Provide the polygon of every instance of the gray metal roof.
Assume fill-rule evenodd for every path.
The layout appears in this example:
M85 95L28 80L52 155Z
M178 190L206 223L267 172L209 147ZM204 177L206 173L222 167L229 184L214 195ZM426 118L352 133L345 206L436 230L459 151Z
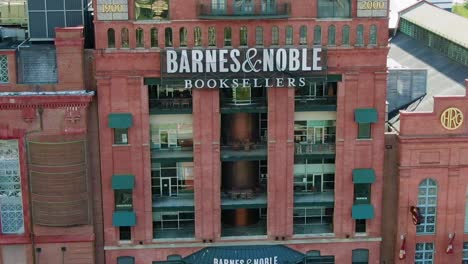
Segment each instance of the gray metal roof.
M437 34L462 46L468 49L468 36L467 32L468 26L468 19L436 7L426 2L421 2L401 12L400 17L419 26Z
M405 110L418 112L427 111L431 112L433 109L433 96L438 95L465 95L464 79L468 78L468 67L451 60L438 52L424 45L420 42L409 37L401 33L392 39L389 53L389 57L403 66L411 68L428 69L427 90L427 94L421 99L408 106ZM392 125L399 129L399 115L389 121Z

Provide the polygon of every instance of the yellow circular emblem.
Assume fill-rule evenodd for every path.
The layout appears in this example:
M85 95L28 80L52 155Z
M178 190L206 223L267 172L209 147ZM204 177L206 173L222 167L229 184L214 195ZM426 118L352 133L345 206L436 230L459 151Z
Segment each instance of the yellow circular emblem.
M441 115L441 116L440 120L443 127L448 130L454 130L458 128L462 125L463 121L463 114L460 109L454 107L450 107L445 110Z

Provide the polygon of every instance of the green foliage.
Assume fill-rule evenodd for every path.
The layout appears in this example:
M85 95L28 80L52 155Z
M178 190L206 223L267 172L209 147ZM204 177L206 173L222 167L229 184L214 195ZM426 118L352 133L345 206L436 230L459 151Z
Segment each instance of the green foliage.
M465 4L459 4L453 5L452 10L453 13L457 14L466 18L468 18L468 2L463 3Z

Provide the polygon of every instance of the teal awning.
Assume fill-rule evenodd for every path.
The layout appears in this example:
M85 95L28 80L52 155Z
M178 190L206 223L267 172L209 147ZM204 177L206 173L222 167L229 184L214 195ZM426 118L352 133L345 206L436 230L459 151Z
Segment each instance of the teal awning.
M372 205L370 204L357 204L352 206L352 218L355 219L370 219L374 218L374 209Z
M377 110L374 108L360 108L355 110L355 122L360 123L376 123L378 119Z
M115 190L123 190L134 189L135 177L134 175L113 175L112 178L112 189Z
M117 260L117 264L134 264L135 262L135 261L134 257L128 256L121 256L123 257L118 257Z
M113 214L113 226L117 227L124 226L135 226L136 224L136 216L135 212L131 211L115 211Z
M108 116L108 124L109 128L127 128L131 127L133 123L132 114L130 113L110 113Z
M367 184L374 183L375 181L375 173L373 169L368 169L363 168L359 169L354 169L352 173L353 177L353 183L356 184Z

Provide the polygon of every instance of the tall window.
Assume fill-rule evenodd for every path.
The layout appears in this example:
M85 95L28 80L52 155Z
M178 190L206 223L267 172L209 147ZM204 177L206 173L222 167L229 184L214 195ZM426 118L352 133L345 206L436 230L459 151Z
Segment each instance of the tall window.
M293 45L293 27L291 26L287 26L286 29L286 43L284 44L289 45Z
M135 18L138 20L160 20L169 18L169 0L147 1L149 0L135 0ZM112 1L105 1L108 3L112 3ZM121 1L117 3L123 3ZM116 3L118 1L114 1Z
M232 32L231 27L225 27L224 30L224 46L232 46Z
M357 26L356 35L356 46L363 46L364 44L364 26L361 24Z
M115 48L115 30L111 28L110 27L107 31L107 36L108 48ZM3 80L2 81L3 83Z
M200 27L195 27L194 32L194 43L195 47L199 47L202 46L202 32Z
M434 254L434 247L433 243L416 243L415 258L415 264L433 264Z
M170 28L165 28L165 46L168 47L172 47L173 45L173 41L172 37L173 37L172 33L172 29Z
M371 123L358 123L358 139L370 139L372 136L372 128Z
M235 13L240 15L247 14L253 14L254 10L254 0L233 0L233 9Z
M188 32L186 28L185 27L181 27L183 28L180 28L179 33L180 46L182 47L186 47L187 45Z
M418 190L418 203L417 205L423 218L420 225L417 226L416 229L417 234L435 233L436 218L437 196L437 184L434 180L430 179L425 179L420 183ZM426 263L425 261L420 263Z
M271 45L279 45L279 28L277 26L273 26L272 29L272 36Z
M352 264L368 264L369 262L369 250L367 249L354 249L356 250L352 250Z
M462 264L468 264L468 242L464 242L463 245L463 253Z
M375 25L371 25L370 30L370 45L377 45L377 26Z
M20 234L24 233L24 222L22 198L20 171L19 157L18 140L0 140L0 208L1 234Z
M239 38L240 36L240 45L243 46L247 46L248 44L248 31L247 27L243 26L240 29L239 34L240 34Z
M342 45L348 46L349 44L350 27L348 25L344 25L342 29Z
M318 0L318 17L321 18L346 18L350 17L351 13L351 11L350 13L351 7L350 0Z
M263 46L263 27L258 26L257 28L256 26L256 45L259 46Z
M307 26L303 25L300 28L300 43L298 44L303 45L307 45Z
M208 30L208 45L211 46L216 46L216 31L214 27L209 27Z
M135 32L136 32L136 47L140 48L144 47L144 33L142 28L137 28Z
M213 15L214 14L224 14L226 10L226 0L212 0L211 5Z
M128 144L128 128L114 128L114 144L119 145L124 145Z
M262 0L262 13L265 14L275 14L276 10L276 0Z
M158 44L158 32L157 28L151 28L150 32L151 42L151 47L156 47L160 46Z
M124 48L129 48L129 32L127 28L123 28L121 31L121 47Z
M333 46L336 44L336 29L334 25L330 25L328 28L328 45Z
M314 45L321 45L322 41L322 38L321 27L317 25L314 28Z

